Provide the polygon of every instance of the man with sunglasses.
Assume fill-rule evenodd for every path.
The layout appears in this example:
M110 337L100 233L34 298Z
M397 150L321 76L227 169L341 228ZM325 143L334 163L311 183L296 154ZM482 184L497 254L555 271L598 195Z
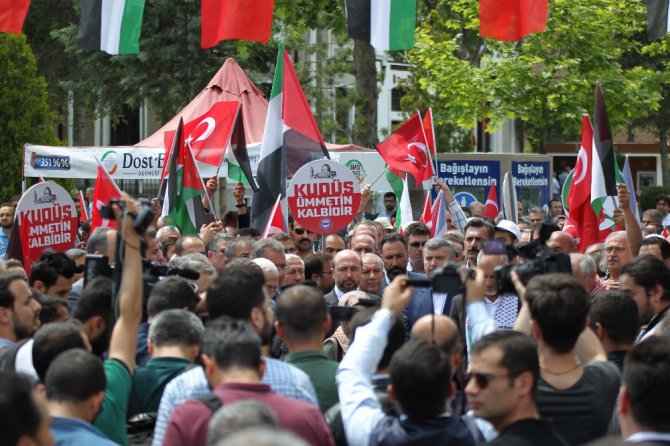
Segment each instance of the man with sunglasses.
M408 246L408 253L409 261L407 267L407 271L420 273L424 273L423 247L430 238L431 234L430 230L424 223L413 223L406 228L405 235Z
M303 259L314 253L313 245L316 239L316 235L315 233L304 228L298 222L294 220L292 224L292 228L290 232L290 237L294 242L297 250L296 254Z
M537 352L537 344L531 339L520 333L512 331L496 331L481 338L474 347L469 372L466 376L467 385L465 389L474 416L488 420L499 433L498 437L487 444L498 446L532 446L540 444L544 446L568 446L567 442L557 433L549 422L540 419L534 397L540 373L540 367Z

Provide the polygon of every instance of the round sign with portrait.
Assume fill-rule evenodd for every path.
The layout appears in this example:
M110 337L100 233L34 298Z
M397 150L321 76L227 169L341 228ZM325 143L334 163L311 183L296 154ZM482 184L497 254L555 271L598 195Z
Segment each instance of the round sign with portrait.
M327 159L311 161L298 170L293 177L287 189L287 197L290 210L295 220L303 227L313 232L321 234L328 234L336 232L344 228L352 221L359 209L361 198L360 187L356 177L349 168L337 162Z

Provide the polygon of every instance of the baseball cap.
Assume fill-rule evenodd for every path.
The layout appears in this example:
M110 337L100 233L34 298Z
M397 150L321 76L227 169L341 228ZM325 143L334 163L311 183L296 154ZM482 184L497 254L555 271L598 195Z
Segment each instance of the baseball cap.
M500 230L505 231L511 233L519 241L521 237L521 233L518 225L511 221L507 220L500 220L496 226L496 230Z

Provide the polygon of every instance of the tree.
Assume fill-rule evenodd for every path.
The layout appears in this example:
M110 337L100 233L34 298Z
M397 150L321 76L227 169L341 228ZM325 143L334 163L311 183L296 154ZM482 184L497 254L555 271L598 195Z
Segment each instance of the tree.
M26 143L46 144L57 145L58 141L53 130L47 99L45 79L37 74L36 60L24 36L2 33L0 37L0 70L3 74L3 80L0 87L0 176L3 180L0 186L0 200L5 201L21 191L23 147Z
M433 107L437 127L448 124L471 130L478 121L487 119L492 130L509 119L517 119L523 123L527 139L534 151L541 152L550 133L576 133L581 123L581 114L593 110L593 89L597 80L601 81L610 114L610 121L614 130L658 108L664 75L645 66L623 67L619 58L625 53L640 46L634 37L644 26L644 4L637 2L622 2L618 0L552 0L546 32L531 35L515 43L500 42L477 37L479 24L477 2L473 0L437 0L427 3L429 10L417 30L416 49L408 54L412 67L412 77L408 85L409 93L402 106L412 110L419 104Z

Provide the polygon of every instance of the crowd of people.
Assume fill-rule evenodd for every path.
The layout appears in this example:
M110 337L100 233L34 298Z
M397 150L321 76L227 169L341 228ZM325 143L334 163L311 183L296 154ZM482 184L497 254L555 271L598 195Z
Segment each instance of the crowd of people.
M537 445L554 446L632 443L670 445L670 285L670 243L660 235L669 224L670 197L658 196L655 209L644 210L638 224L625 185L618 186L618 229L580 253L572 232L563 230L566 218L560 202L553 200L544 207L519 208L518 222L483 218L481 202L462 209L447 186L438 181L447 205L447 232L435 238L425 223L414 222L396 231L394 217L398 203L393 193L385 194L381 214L369 212L369 189L364 189L361 210L346 231L320 237L290 218L290 231L265 238L250 226L242 185L235 188L236 210L201 228L200 234L183 234L160 219L160 202L154 201L154 221L144 235L132 228L140 205L126 195L124 208L112 205L119 227L94 229L83 223L80 244L66 252L45 251L28 272L18 259L0 263L0 428L2 445L250 445ZM15 208L10 203L0 205L0 250L7 245ZM113 268L88 268L92 258Z

